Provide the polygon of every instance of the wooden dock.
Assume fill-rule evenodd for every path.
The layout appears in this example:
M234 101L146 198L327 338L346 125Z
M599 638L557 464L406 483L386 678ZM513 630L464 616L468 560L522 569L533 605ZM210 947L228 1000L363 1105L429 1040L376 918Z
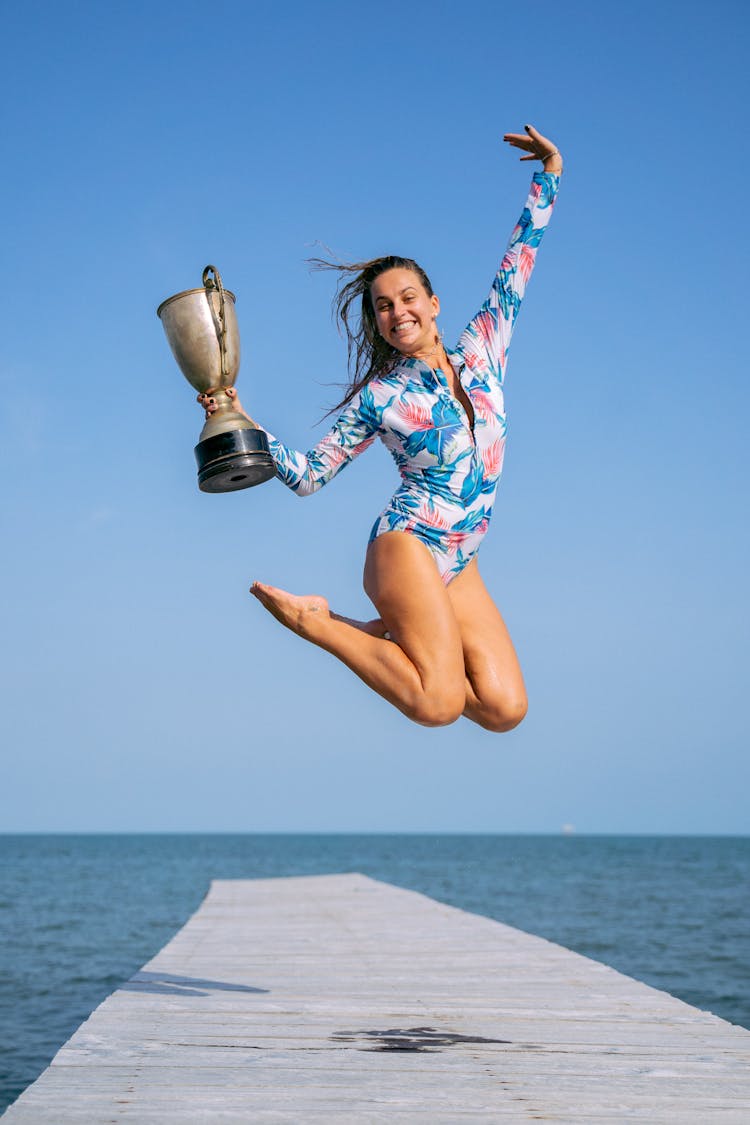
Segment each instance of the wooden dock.
M101 1125L123 1122L160 1125L334 1122L433 1125L469 1122L668 1122L672 1125L750 1122L750 1033L575 953L501 924L357 874L213 883L201 908L151 962L107 999L60 1050L48 1068L3 1115L7 1125Z

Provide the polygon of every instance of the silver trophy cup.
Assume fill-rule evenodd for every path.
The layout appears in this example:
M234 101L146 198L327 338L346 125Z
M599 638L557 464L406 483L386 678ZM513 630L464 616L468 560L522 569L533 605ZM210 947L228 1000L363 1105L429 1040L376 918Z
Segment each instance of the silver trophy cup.
M157 310L174 357L184 375L195 390L212 398L218 407L207 419L195 448L199 488L205 492L230 492L262 483L275 475L275 467L264 432L237 410L228 389L233 388L240 366L240 346L234 294L224 288L217 268L210 265L203 270L203 287L178 293L161 303Z

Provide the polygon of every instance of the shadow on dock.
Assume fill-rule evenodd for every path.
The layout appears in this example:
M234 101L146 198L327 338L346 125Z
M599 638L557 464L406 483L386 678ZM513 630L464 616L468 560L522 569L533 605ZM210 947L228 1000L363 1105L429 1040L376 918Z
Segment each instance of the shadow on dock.
M232 983L172 974L141 971L120 986L119 991L147 992L164 995L207 996L214 991L220 991L264 994L268 993L268 989Z

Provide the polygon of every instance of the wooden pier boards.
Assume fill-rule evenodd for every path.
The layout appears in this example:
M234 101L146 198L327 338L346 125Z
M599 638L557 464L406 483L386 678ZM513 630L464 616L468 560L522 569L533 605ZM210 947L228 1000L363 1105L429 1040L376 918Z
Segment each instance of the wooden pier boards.
M263 880L214 882L201 908L154 959L96 1009L37 1080L3 1116L8 1125L102 1125L106 1123L231 1125L329 1122L440 1125L467 1122L666 1122L673 1123L750 1122L750 1033L545 940L358 874Z

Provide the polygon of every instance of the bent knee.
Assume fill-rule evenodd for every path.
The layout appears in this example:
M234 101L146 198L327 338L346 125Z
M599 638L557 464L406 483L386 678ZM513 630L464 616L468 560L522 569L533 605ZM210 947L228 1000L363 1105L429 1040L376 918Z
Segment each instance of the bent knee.
M457 692L445 690L426 694L410 708L409 716L418 724L429 727L437 727L451 725L462 715L465 705L465 691Z
M478 720L483 728L496 733L505 733L517 727L524 719L528 710L528 701L525 695L496 701L482 706L479 711Z

